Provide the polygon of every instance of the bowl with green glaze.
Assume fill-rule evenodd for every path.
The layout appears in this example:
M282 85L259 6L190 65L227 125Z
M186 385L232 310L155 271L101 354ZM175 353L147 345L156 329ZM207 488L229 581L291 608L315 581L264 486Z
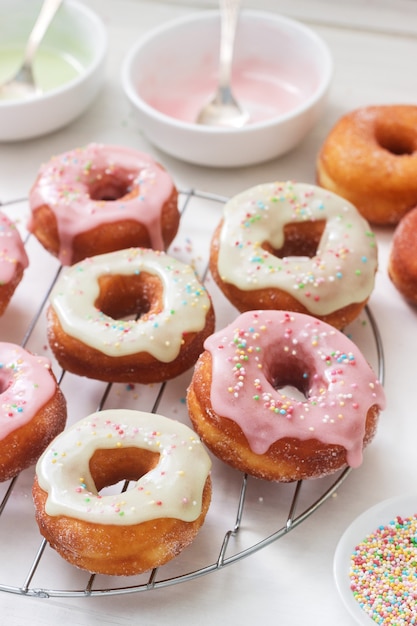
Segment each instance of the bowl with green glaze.
M76 0L66 0L58 10L34 58L33 72L37 85L41 88L41 92L26 97L0 98L0 141L4 142L28 139L47 134L68 124L81 115L93 101L103 83L108 42L106 29L100 18L87 6ZM40 0L33 0L29 2L22 0L3 0L0 4L0 83L11 77L19 67L22 61L25 44L36 19L41 4Z

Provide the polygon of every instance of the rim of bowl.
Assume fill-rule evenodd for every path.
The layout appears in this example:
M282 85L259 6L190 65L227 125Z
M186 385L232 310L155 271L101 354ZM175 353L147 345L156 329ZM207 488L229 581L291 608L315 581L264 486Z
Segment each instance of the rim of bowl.
M130 102L145 112L151 117L161 122L185 131L215 134L236 133L250 133L282 123L292 119L321 99L328 89L333 75L334 64L330 50L327 44L316 32L306 25L292 18L278 14L262 11L242 9L241 14L247 17L252 17L288 24L302 32L306 35L321 49L325 62L318 87L310 97L291 111L283 114L278 117L273 117L246 125L240 128L231 128L201 125L196 123L184 121L161 112L149 105L138 93L132 83L131 76L132 64L139 50L152 39L177 26L191 22L199 22L219 16L218 11L204 11L171 20L154 28L139 39L126 54L121 66L121 78L122 86Z
M54 98L58 94L65 94L77 85L86 81L91 75L95 73L102 63L106 55L108 46L108 38L107 31L103 22L99 16L90 8L77 0L66 0L66 4L71 8L75 8L78 12L87 16L90 21L94 22L94 33L97 38L96 44L96 52L92 61L82 73L60 86L51 89L37 97L28 99L14 100L0 100L0 109L15 108L21 108L29 106L39 102L44 102Z

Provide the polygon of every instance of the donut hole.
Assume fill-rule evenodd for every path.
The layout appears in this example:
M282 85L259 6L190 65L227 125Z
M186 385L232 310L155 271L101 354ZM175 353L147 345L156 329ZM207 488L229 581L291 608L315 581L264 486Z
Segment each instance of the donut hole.
M282 247L278 249L273 247L270 242L264 242L262 246L266 251L279 258L303 256L312 258L316 256L318 247L325 228L326 220L318 220L316 221L308 221L300 223L287 223L284 227L284 242Z
M416 147L413 138L410 134L409 129L407 129L397 125L381 125L376 127L376 131L375 134L378 145L392 154L397 156L406 155L410 155L414 153Z
M267 378L272 387L283 396L288 397L303 402L308 399L310 383L310 374L304 363L298 361L293 363L288 359L280 359L273 362L267 366Z
M134 448L122 448L113 449L100 449L95 451L90 460L89 465L91 474L98 494L110 487L122 482L131 481L136 481L149 472L158 464L160 457L159 453L144 449Z
M95 302L95 306L106 315L114 319L126 319L130 317L137 319L145 319L162 311L163 307L162 299L163 287L159 278L146 272L142 272L137 275L104 275L99 278L99 295Z
M119 173L117 177L108 174L104 172L95 174L94 180L89 183L88 188L88 192L91 199L95 201L103 201L103 202L120 200L131 193L132 189L132 176L126 173Z

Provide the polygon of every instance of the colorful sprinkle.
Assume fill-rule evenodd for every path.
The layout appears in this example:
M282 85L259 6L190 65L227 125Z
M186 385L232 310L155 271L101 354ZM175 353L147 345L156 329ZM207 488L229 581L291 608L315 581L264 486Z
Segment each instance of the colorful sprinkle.
M375 623L387 626L409 626L417 623L417 514L405 518L398 516L386 525L381 525L372 533L366 536L363 541L359 543L351 557L350 570L350 585L354 598Z

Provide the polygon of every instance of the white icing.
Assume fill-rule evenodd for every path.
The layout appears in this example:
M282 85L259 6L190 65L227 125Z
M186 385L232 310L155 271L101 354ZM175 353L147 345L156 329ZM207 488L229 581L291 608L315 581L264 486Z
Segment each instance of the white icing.
M275 182L256 186L232 198L224 207L224 220L219 239L218 272L223 281L234 285L242 290L277 288L287 292L305 306L308 311L316 315L328 314L354 302L362 302L368 298L373 289L377 262L377 249L375 237L366 221L351 203L332 193L312 185ZM277 257L263 249L262 245L267 241L277 251L284 245L284 228L286 224L319 221L325 221L325 226L315 257Z
M201 512L203 489L211 468L211 461L199 438L190 428L179 422L159 415L130 410L106 410L93 414L78 422L55 438L38 461L36 469L39 486L48 493L45 507L46 513L51 516L64 515L100 524L132 525L155 519L168 517L190 522L198 518ZM125 492L107 495L99 495L90 472L89 462L95 451L101 450L132 447L151 451L160 454L158 465L136 481L130 484Z
M65 332L89 346L109 356L120 356L146 352L165 364L172 361L179 355L184 334L190 332L199 332L205 327L206 316L210 308L210 299L204 287L199 281L193 268L161 252L146 249L134 248L92 257L70 267L64 268L51 293L50 302ZM160 280L163 288L163 310L159 313L134 320L114 320L96 307L95 303L99 295L99 277L107 275L133 275L144 272L157 276Z

